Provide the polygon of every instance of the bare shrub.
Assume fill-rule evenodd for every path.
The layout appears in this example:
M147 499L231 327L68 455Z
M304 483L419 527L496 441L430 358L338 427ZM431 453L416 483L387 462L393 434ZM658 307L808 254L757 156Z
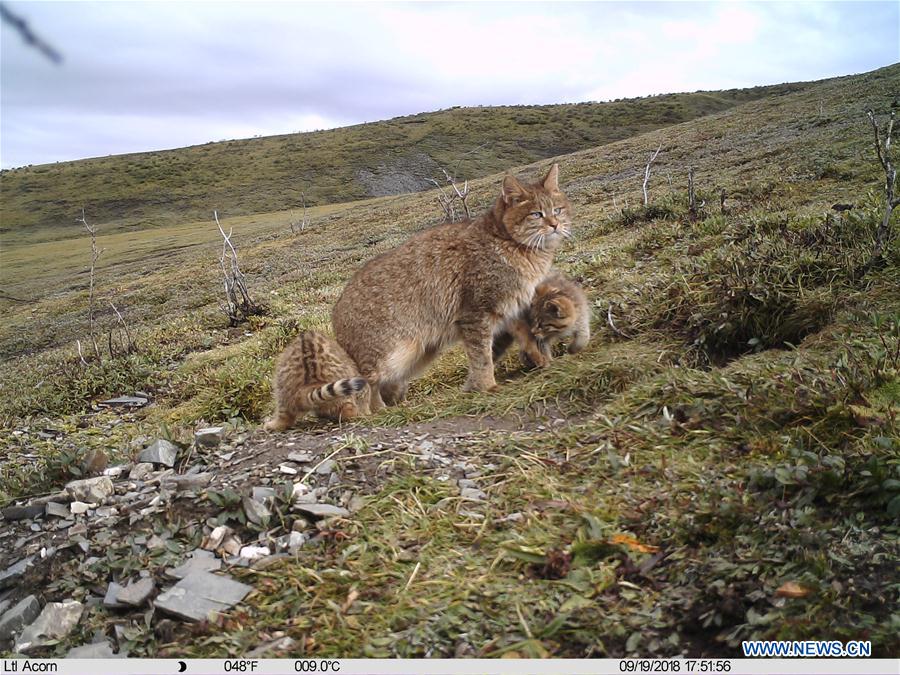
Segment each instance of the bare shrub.
M223 275L223 281L225 296L225 300L221 308L228 318L230 326L237 326L251 316L262 314L262 307L253 301L249 294L243 274L240 269L236 250L231 241L233 230L232 228L227 235L219 222L217 211L214 211L214 218L219 231L223 238L223 244L220 264Z

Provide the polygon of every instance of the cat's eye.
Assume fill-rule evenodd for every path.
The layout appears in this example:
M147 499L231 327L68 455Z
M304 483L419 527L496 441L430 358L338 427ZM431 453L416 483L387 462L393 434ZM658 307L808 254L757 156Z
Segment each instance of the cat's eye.
M555 216L561 214L562 210L563 210L562 207L556 207L553 209L553 213Z
M544 214L543 213L543 212L536 211L530 213L530 217L533 218L542 218Z

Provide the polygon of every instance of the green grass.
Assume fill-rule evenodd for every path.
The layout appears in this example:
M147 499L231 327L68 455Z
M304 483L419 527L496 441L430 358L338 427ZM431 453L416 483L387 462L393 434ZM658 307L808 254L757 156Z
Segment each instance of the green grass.
M441 177L440 166L469 179L549 157L596 146L727 109L744 102L803 90L808 84L799 83L723 91L674 94L611 102L557 105L456 108L326 131L212 143L180 149L109 157L20 168L0 173L3 198L0 216L4 246L80 236L75 219L84 207L89 221L100 226L102 231L133 233L137 230L209 219L213 208L228 217L294 209L299 217L302 193L309 205L321 205L430 188L427 178Z
M135 622L125 628L133 655L238 656L279 631L297 640L294 656L505 656L737 655L742 639L869 639L878 657L900 654L896 561L900 504L898 345L900 341L900 254L894 241L881 267L859 277L879 215L880 176L862 109L885 111L900 82L897 66L746 103L726 111L560 158L561 180L577 211L577 237L558 255L557 264L583 284L594 309L593 338L585 353L558 358L544 371L522 373L511 355L498 366L499 392L464 395L465 360L459 349L448 352L411 388L408 401L361 422L362 427L403 427L411 423L487 416L532 419L528 432L483 432L453 451L484 470L478 484L490 497L480 508L461 503L451 484L399 452L386 452L363 508L349 520L332 523L326 541L267 571L242 571L258 591L218 624L164 635ZM35 291L35 303L4 302L7 319L0 333L0 421L8 433L0 434L0 500L51 489L70 473L85 449L103 446L116 457L130 456L134 436L164 432L185 440L200 423L229 421L238 428L255 427L268 412L272 361L299 328L328 325L329 309L358 265L440 219L433 193L378 198L317 212L308 231L291 235L282 211L230 219L252 293L267 304L268 313L232 330L218 309L217 232L202 222L170 230L190 246L171 253L148 229L135 235L145 248L141 262L128 267L129 241L112 231L97 282L101 297L115 296L131 321L141 352L84 368L72 345L87 332L85 280L72 281L78 255L64 247L47 279L28 276L27 260L38 260L44 244L21 245L21 289ZM140 388L153 394L155 405L114 426L111 414L91 415L90 401ZM641 172L647 151L664 143L651 182L652 208L641 207ZM493 200L500 175L488 175L471 183L478 210ZM694 166L703 208L691 220L685 200L687 166ZM807 588L806 598L778 599L775 591L787 581ZM110 545L116 565L130 565L128 541ZM371 452L357 436L338 462ZM84 630L103 626L107 616L96 608ZM850 215L829 212L835 201L855 204ZM542 161L516 170L531 177L546 169ZM60 431L62 442L37 436L45 427ZM69 590L61 583L47 591L55 600Z

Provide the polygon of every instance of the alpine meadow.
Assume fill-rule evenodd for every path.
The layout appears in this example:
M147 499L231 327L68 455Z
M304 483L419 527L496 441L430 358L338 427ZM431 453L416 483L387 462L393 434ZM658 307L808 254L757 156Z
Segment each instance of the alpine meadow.
M871 72L813 82L585 104L457 108L338 129L19 168L2 172L0 295L0 615L33 594L43 606L77 607L77 619L56 638L0 627L0 654L59 658L103 635L103 648L136 657L740 657L743 640L870 640L875 658L900 655L900 404L900 252L882 164L896 154L884 145L900 86L900 64ZM287 431L267 431L276 359L303 329L332 336L331 311L349 280L366 262L453 215L475 218L493 207L507 174L541 182L554 165L572 208L571 237L558 246L553 265L583 288L591 314L589 342L576 354L559 347L544 368L525 368L513 347L496 363L496 390L466 392L467 354L455 345L411 383L405 400L347 422L302 417ZM177 603L174 595L200 570L241 590L229 600L212 600L213 618Z

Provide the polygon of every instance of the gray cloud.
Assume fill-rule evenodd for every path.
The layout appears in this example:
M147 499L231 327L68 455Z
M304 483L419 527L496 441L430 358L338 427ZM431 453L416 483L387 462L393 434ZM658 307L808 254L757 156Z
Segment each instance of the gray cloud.
M898 60L898 5L894 3L357 3L75 3L9 3L66 61L57 67L28 47L6 26L2 28L0 161L4 167L179 146L222 139L331 127L458 105L548 103L734 87L819 78L874 69Z

